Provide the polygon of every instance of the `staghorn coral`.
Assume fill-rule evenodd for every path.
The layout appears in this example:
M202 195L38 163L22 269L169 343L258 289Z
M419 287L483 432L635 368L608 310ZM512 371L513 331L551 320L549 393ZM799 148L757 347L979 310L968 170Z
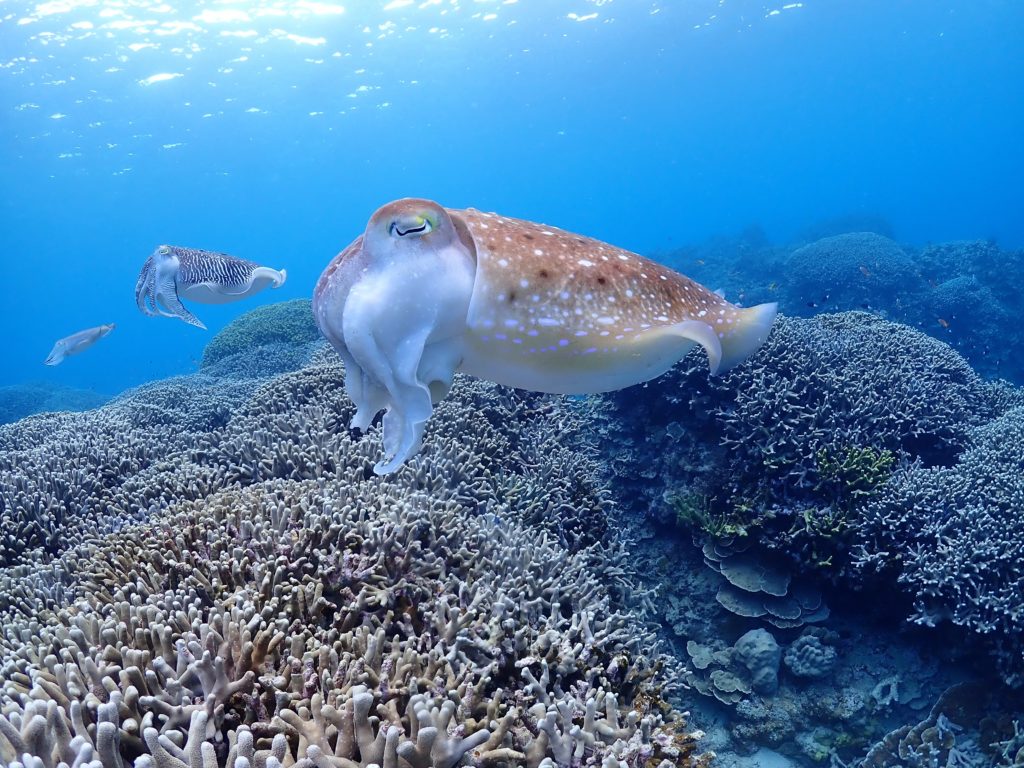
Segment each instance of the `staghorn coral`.
M988 425L978 427L970 434L970 444L953 467L926 467L914 464L897 473L865 510L859 532L861 544L857 561L867 572L895 576L914 601L913 621L931 626L948 621L986 639L998 649L998 656L1008 677L1019 683L1024 670L1024 556L1020 548L1024 527L1019 511L1024 503L1024 408L1015 408Z
M133 500L155 479L165 478L164 491L134 519L82 536L57 554L37 546L0 574L7 600L0 608L0 762L9 763L130 765L178 768L182 765L341 766L560 765L566 755L607 765L694 764L701 759L680 717L663 703L662 658L643 616L620 606L643 604L617 542L603 522L609 502L590 450L566 441L579 416L559 401L462 380L439 410L439 424L462 421L432 433L419 460L385 482L372 475L374 436L356 440L343 427L352 414L335 365L316 365L258 384L213 432L182 432L154 463L175 466L175 472L155 471L128 495ZM101 410L125 442L168 428L159 418L125 429L118 405ZM97 489L76 487L67 492L92 499Z

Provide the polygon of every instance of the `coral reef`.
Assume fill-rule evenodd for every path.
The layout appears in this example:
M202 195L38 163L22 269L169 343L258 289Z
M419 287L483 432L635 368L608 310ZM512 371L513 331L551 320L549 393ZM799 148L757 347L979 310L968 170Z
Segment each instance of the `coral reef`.
M738 639L734 646L738 660L746 667L751 677L751 686L754 692L764 696L774 695L778 689L778 675L782 652L774 636L761 627L747 632Z
M271 344L282 344L300 347L321 338L313 319L310 299L296 299L291 301L265 305L244 313L217 333L205 347L200 369L204 371L219 362L234 355L260 355L259 348Z
M900 470L864 509L859 530L859 563L868 571L884 574L887 582L895 577L914 598L913 622L933 626L949 621L993 642L1006 672L1014 682L1024 682L1024 556L1021 551L1024 529L1020 511L1024 504L1024 408L1015 408L989 424L975 428L969 435L969 444L953 467L926 467L916 463Z
M1009 700L999 698L1005 692L989 680L953 685L938 698L927 717L916 724L903 726L894 730L869 750L865 757L854 764L857 768L903 768L907 766L961 766L966 768L992 766L997 759L1008 759L1011 751L1003 746L1012 744L1017 731L1009 732L1016 722L1006 720L1005 713Z
M1024 339L1012 325L1012 318L1020 315L1024 307L1014 281L1005 279L1021 261L1022 253L1004 250L991 241L965 241L934 244L919 248L896 244L885 222L872 222L868 216L858 230L856 220L839 221L808 232L793 246L772 245L762 235L718 238L706 244L659 255L658 259L706 284L725 289L728 296L748 305L765 301L777 301L783 314L808 316L826 312L869 309L891 320L905 323L946 342L958 350L983 377L1002 377L1024 384Z
M747 618L762 618L777 628L790 629L827 619L830 613L820 591L802 582L791 587L792 577L786 569L768 562L768 555L750 549L751 539L719 539L705 541L702 549L705 565L725 578L725 582L717 589L716 600L721 606L732 613Z
M786 668L796 677L811 680L820 679L829 675L835 667L837 656L835 644L839 636L825 628L806 628L786 650L783 660Z
M0 580L0 763L13 765L202 766L339 766L567 765L585 761L604 766L705 764L680 714L666 703L676 662L660 653L646 614L650 598L636 587L620 541L608 524L608 494L590 447L568 438L579 430L579 414L569 403L461 379L438 409L437 424L416 461L385 481L372 474L377 436L354 437L345 428L353 410L341 390L341 367L321 362L275 378L242 381L201 375L151 385L91 414L33 418L2 431L5 457L17 453L34 463L8 465L19 521L47 500L62 510L42 535L7 554ZM73 464L44 488L42 468Z
M715 702L717 711L726 708L729 751L739 750L748 753L765 745L803 764L819 764L830 759L835 766L864 756L871 745L879 740L903 718L912 717L929 704L922 682L937 674L934 670L913 667L913 655L893 652L889 647L882 654L868 647L879 640L847 634L845 642L837 632L816 628L807 630L789 644L782 656L793 660L811 646L830 649L826 667L814 668L815 677L803 674L809 670L785 663L780 667L777 653L785 644L760 628L744 634L730 647L719 639L704 643L689 641L685 647L690 663L686 681L697 691ZM753 683L759 671L773 684L756 693ZM914 679L904 680L890 671L914 669ZM749 764L749 758L737 760L737 765ZM715 736L709 735L709 742L715 745ZM874 693L880 688L885 696Z
M800 232L797 241L804 243L809 243L826 238L853 233L872 233L891 239L895 238L894 230L890 221L883 216L876 214L856 212L851 212L846 214L819 220L808 225Z
M104 404L109 398L94 391L65 387L43 382L35 382L0 387L0 424L10 423L39 412L82 411L98 407Z
M171 499L190 498L238 481L222 467L209 465L218 455L229 465L233 457L223 454L222 441L237 439L229 425L233 414L243 409L263 381L281 371L298 369L306 362L322 366L330 356L322 341L298 345L278 343L262 346L258 354L238 353L213 364L201 374L173 378L132 389L113 399L104 409L85 414L47 413L0 428L0 567L18 564L22 552L40 547L51 555L86 534L109 532L147 515ZM194 488L188 485L187 477L199 464L205 467Z
M628 390L606 396L598 414L618 485L629 502L637 499L667 522L681 517L707 536L740 538L757 532L761 544L785 554L797 570L812 570L835 581L844 577L850 565L849 551L860 510L900 463L918 461L927 466L952 466L967 443L970 429L989 420L1013 400L979 378L960 355L943 343L914 330L865 313L844 313L807 319L780 317L768 341L753 359L723 376L711 378L697 357L688 357L664 376L647 385L643 398Z
M240 408L255 388L255 382L224 382L196 375L169 380L128 391L100 410L83 413L54 413L37 415L16 423L0 426L0 568L25 562L23 555L40 548L51 556L85 535L103 534L140 518L169 499L205 492L205 487L220 487L227 481L215 472L204 478L202 487L188 487L188 467L217 442L234 409ZM0 607L7 598L0 594Z
M826 237L792 251L787 264L787 290L794 308L801 307L801 314L815 314L822 310L882 308L896 301L899 296L915 291L923 281L918 272L913 259L899 244L885 236L869 232L858 232Z
M689 683L709 701L700 724L711 731L708 712L725 712L729 740L709 742L733 750L766 745L806 761L851 760L880 737L879 728L895 726L936 691L966 675L961 661L987 676L995 666L966 634L1000 639L992 644L1002 662L1019 657L1020 571L1019 525L1007 520L998 534L993 531L1015 500L1024 442L1016 433L1022 392L982 380L953 348L912 329L861 312L804 319L782 317L761 352L745 365L713 379L699 361L687 359L639 392L612 393L594 410L622 502L649 526L652 543L674 527L683 534L673 547L654 544L643 566L663 581L662 617L667 634L690 657ZM926 687L910 665L855 662L833 628L845 617L829 616L823 596L845 608L846 621L878 621L893 629L905 616L913 618L912 597L949 611L958 599L975 625L933 636L952 675L935 675ZM783 655L776 694L755 692L752 670L739 660L735 643L748 632L771 632ZM694 559L678 551L691 535L714 577L693 575ZM983 455L978 438L985 433L1005 451L1001 457ZM956 476L965 500L942 489ZM959 535L973 514L982 523L969 535ZM799 629L803 623L827 620L827 626ZM919 571L917 577L902 576L909 564ZM924 650L928 634L912 637ZM1010 665L1004 663L1005 679L1015 681ZM710 597L724 610L708 611ZM1005 494L993 505L986 493ZM942 502L950 506L940 515L933 508ZM985 635L984 614L994 631ZM950 558L949 545L962 554Z

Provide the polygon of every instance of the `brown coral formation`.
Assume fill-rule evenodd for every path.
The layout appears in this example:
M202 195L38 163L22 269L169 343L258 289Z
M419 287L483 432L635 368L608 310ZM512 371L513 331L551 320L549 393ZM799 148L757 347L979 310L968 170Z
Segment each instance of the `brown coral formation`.
M418 768L450 766L693 765L705 762L680 716L664 703L667 666L641 608L645 597L635 591L625 556L607 524L608 502L592 457L583 445L567 445L577 416L561 401L464 381L441 407L421 458L386 481L373 475L377 436L353 437L345 427L351 414L338 366L320 363L261 384L220 420L191 431L168 426L161 454L125 468L123 446L143 445L155 422L134 418L126 406L87 415L111 446L105 454L98 437L88 445L87 470L59 478L58 494L20 478L20 508L30 510L50 493L65 510L52 526L54 541L21 548L0 575L0 765L180 768L306 766ZM84 416L59 422L69 440L80 433ZM112 504L120 505L107 527L93 525ZM43 449L31 469L50 461Z

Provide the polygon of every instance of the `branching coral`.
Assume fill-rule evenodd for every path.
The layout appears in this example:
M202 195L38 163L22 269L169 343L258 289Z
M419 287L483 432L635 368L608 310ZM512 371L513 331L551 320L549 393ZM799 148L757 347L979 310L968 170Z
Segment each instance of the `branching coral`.
M357 766L550 765L567 755L606 765L697 764L695 736L663 701L671 660L659 654L642 609L649 597L635 587L618 542L605 523L608 496L589 450L566 440L579 416L558 401L462 380L438 410L438 423L417 460L386 481L373 475L375 436L354 438L344 427L351 415L337 365L315 365L256 385L213 431L176 430L159 419L122 423L121 405L97 412L124 441L142 446L153 430L180 433L146 469L116 485L139 512L97 533L68 513L60 530L83 532L62 548L26 548L0 577L8 599L0 607L0 762L49 765L213 766ZM101 470L98 481L74 476L65 495L89 500L109 492ZM23 485L26 501L42 491Z
M1019 544L1024 537L1024 523L1019 512L1024 504L1024 408L1017 408L971 433L970 444L953 467L931 468L915 465L902 469L866 508L860 532L859 564L870 571L894 574L915 599L914 621L931 626L947 620L995 642L1007 673L1019 681L1024 671L1024 558Z
M948 346L914 330L864 313L846 313L806 319L780 317L768 341L753 359L723 376L708 378L706 366L689 357L666 375L649 384L642 398L629 390L607 396L604 408L606 445L615 455L615 471L627 498L642 498L654 508L666 508L663 498L700 499L694 519L710 521L708 533L718 533L715 526L740 534L757 531L761 541L789 554L799 567L812 567L838 577L846 566L851 510L861 505L899 463L918 460L927 465L952 465L968 442L969 429L992 418L1004 401L972 371L967 362Z
M261 356L260 346L278 344L300 347L321 338L312 316L311 303L308 299L297 299L291 301L276 303L255 308L241 315L216 334L204 349L201 367L204 371L222 360L236 355L251 356Z
M10 423L35 413L51 411L80 411L98 407L110 398L93 391L58 386L48 383L38 382L0 386L0 424Z
M844 310L886 306L898 296L924 284L911 257L899 244L884 236L870 232L857 232L823 238L796 250L790 255L787 267L787 288L793 307L802 307L805 314L820 307Z

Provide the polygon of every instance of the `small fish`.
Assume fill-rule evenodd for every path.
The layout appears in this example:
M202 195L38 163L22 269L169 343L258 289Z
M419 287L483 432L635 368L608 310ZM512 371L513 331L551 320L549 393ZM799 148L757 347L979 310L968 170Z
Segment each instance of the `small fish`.
M862 265L859 268L860 272L867 278L871 278L871 272L866 266Z
M946 320L940 317L936 319L938 323L939 323L942 328L947 329L950 327L950 323Z
M706 262L705 261L704 259L696 259L695 264L699 266L704 266Z
M776 281L772 281L768 286L768 290L771 292L777 292L780 286L779 285Z
M55 344L43 364L53 366L60 364L67 356L77 354L91 347L94 343L108 334L115 328L115 324L111 323L83 330L60 339Z

